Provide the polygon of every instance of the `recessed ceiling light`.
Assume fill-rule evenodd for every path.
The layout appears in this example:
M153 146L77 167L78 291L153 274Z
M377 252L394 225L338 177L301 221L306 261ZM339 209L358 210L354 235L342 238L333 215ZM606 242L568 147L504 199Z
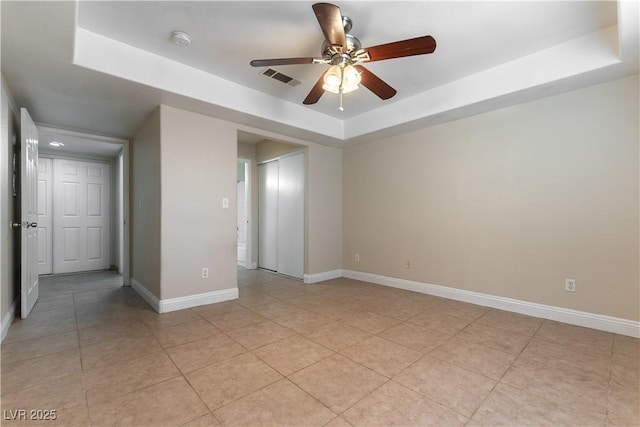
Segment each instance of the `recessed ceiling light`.
M54 141L50 142L49 145L56 147L60 147L64 146L64 144L60 142Z
M187 47L191 44L191 36L185 32L181 31L173 31L170 36L170 40L178 46Z

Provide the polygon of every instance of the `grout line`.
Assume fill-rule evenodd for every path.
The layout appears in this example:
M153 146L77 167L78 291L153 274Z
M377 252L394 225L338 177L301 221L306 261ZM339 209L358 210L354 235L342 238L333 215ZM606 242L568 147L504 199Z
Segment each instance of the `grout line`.
M607 398L607 402L605 410L605 425L609 425L609 413L611 402L611 396L613 373L613 358L615 354L615 342L618 335L614 334L611 347L611 353L609 361L609 372L608 385Z
M81 344L80 331L79 318L78 311L76 307L76 302L75 291L72 294L74 312L76 323L76 329L78 344L78 348L80 360L80 364L82 381L83 393L84 397L87 420L88 425L91 426L91 419L88 402L88 389L85 376L85 370L84 361L82 355L82 348Z
M209 407L191 383L186 376L186 373L182 372L182 370L178 367L176 363L167 351L160 345L166 357L168 358L175 368L179 375L175 377L171 378L171 379L175 378L182 377L187 384L193 391L198 398L202 403L207 410L213 415L213 411ZM194 420L200 418L200 416L191 420L187 420L184 424ZM215 420L215 415L214 418Z
M515 363L529 345L538 332L542 327L545 321L541 322L536 331L529 339L526 344L516 356L513 360L509 366L504 372L501 377L494 385L491 389L482 400L476 408L472 415L469 418L469 420L472 420L489 396L493 393L498 384L501 384L503 379L512 368ZM510 386L512 385L506 384Z

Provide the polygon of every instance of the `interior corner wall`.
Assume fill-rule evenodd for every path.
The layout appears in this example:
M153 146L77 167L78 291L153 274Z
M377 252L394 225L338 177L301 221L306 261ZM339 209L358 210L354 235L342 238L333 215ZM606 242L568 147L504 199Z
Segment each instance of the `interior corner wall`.
M237 198L236 178L237 172L237 130L233 124L210 117L161 105L161 177L162 199L161 205L162 225L162 300L237 288L236 246ZM201 268L209 268L209 277L205 280L201 276ZM229 199L229 208L223 208L222 202L223 198Z
M145 122L130 145L131 193L131 277L143 285L161 302L232 289L237 290L236 242L237 200L236 181L238 157L254 158L253 178L257 179L257 146L250 150L249 156L237 139L238 124L166 106L160 106ZM292 146L306 147L309 174L308 193L308 214L307 244L309 256L307 272L318 273L340 270L342 266L342 149L323 146L295 139L291 144L274 143L270 145L269 153L284 154L270 149L282 144L290 151ZM257 209L257 187L254 180L253 208ZM202 268L209 268L209 279L201 279ZM230 208L222 208L222 198L229 198ZM257 243L257 228L253 240Z
M157 298L161 299L161 194L161 157L160 111L158 107L145 121L135 136L130 146L130 238L131 278L141 284Z
M238 142L237 151L238 149L238 158L250 159L255 161L256 157L256 144L248 143L244 143Z
M344 149L344 268L390 277L443 286L636 321L640 320L639 177L638 75L409 133ZM565 277L577 279L577 292L569 293L564 290ZM360 263L353 261L356 253L360 254Z
M1 82L0 105L0 316L3 332L6 332L13 315L11 311L18 297L16 293L17 285L16 281L17 275L16 267L14 263L14 238L16 234L10 225L13 220L14 198L12 188L13 164L14 143L18 134L17 123L18 125L17 111L11 95L7 87L4 77L0 77Z

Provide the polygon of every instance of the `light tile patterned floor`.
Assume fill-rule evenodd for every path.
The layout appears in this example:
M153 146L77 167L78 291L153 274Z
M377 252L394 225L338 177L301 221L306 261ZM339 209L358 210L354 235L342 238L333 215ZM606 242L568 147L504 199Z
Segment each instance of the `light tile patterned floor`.
M314 425L490 426L511 425L640 426L640 340L346 279L309 285L267 272L239 269L239 300L158 315L130 288L122 288L120 276L105 272L41 278L41 297L28 320L16 320L2 346L1 376L2 425L121 426ZM11 421L21 410L56 410L56 421Z

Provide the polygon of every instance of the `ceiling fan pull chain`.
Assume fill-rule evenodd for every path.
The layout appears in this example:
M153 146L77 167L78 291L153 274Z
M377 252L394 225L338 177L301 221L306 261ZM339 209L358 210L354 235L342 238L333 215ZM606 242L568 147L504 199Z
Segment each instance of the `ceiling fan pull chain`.
M339 111L344 111L343 104L343 92L341 89L339 93L340 95L340 102Z

